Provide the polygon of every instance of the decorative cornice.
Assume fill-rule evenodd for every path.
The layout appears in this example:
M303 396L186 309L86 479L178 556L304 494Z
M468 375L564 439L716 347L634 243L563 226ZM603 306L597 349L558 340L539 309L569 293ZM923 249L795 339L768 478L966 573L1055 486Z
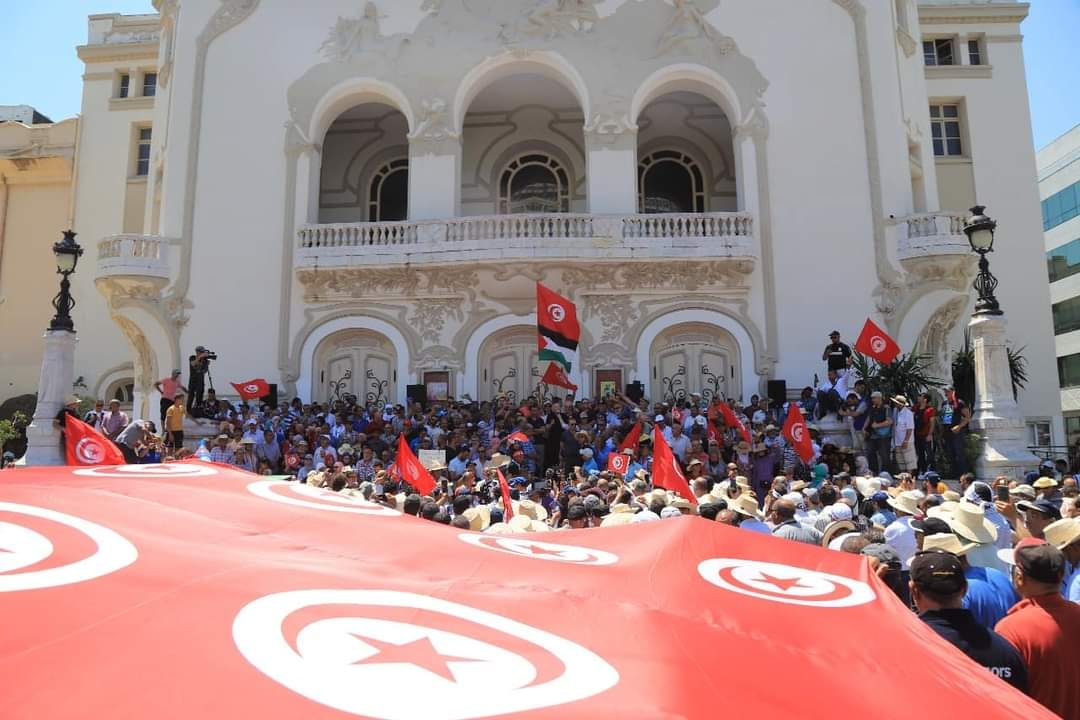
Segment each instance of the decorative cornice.
M925 66L925 75L928 80L945 79L988 79L992 78L993 65L945 65L943 66Z
M158 42L142 42L138 43L124 43L97 45L85 45L76 47L78 57L87 64L91 63L149 59L156 60L158 56Z
M109 109L113 111L138 110L153 109L156 98L150 97L138 96L140 97L118 98L110 98L109 103Z
M955 4L935 5L918 4L919 25L968 24L994 24L1011 23L1018 24L1027 18L1029 7L1028 3L1010 3L992 4L985 2L981 3L973 3L967 6Z

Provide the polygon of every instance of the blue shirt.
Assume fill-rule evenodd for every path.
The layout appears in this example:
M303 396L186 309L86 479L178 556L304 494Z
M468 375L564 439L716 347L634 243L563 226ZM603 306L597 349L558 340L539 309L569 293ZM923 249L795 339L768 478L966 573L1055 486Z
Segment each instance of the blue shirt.
M886 510L879 510L871 516L870 520L871 524L881 527L886 527L894 521L896 520L896 515L892 511Z
M1071 574L1067 574L1063 586L1063 596L1071 602L1080 603L1080 564L1071 567Z
M982 567L967 567L964 572L968 582L968 590L963 600L963 607L969 610L979 624L991 629L1005 616L1010 608L1020 600L1009 578L999 570Z

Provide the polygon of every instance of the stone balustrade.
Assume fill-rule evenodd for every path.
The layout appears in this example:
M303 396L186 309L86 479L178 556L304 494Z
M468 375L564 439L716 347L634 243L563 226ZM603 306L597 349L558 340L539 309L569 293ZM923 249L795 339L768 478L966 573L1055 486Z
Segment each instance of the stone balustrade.
M939 212L933 213L919 214L893 219L896 230L897 250L899 259L903 260L936 255L963 255L971 252L970 246L963 229L966 221L966 214L957 212Z
M753 217L743 213L707 213L610 216L583 214L529 214L465 217L431 221L304 225L297 232L296 267L404 264L422 262L440 263L513 259L592 258L757 257Z
M164 237L135 234L123 234L107 237L98 243L97 278L118 277L140 277L160 279L168 279L169 273L167 248L169 241Z

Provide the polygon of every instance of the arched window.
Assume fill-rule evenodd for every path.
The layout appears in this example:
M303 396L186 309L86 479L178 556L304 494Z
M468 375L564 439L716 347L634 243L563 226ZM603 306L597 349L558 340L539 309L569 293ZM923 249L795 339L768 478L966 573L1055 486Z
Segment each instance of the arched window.
M517 158L510 162L502 174L499 185L499 214L534 213L552 213L569 212L571 190L567 172L555 158L544 154L528 154Z
M123 405L127 406L133 402L134 392L134 382L133 378L122 378L109 384L104 395L104 399L108 400L117 400Z
M643 213L705 213L705 193L703 175L698 164L687 154L673 150L661 150L648 155L639 162L639 211Z
M385 164L376 171L372 178L369 191L369 221L402 221L407 219L408 213L408 158L400 158Z

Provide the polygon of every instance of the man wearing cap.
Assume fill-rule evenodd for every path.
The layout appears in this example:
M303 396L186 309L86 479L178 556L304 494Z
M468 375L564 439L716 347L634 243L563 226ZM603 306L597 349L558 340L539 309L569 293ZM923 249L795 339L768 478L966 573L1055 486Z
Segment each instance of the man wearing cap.
M209 367L209 352L204 346L200 345L195 348L195 354L189 356L189 392L192 408L201 408L204 401L205 386L204 379Z
M888 469L890 442L893 422L889 415L889 410L884 404L883 394L879 391L874 391L871 395L871 405L867 412L867 418L864 427L866 438L866 454L872 475L877 475L882 471Z
M1044 533L1046 541L1061 550L1066 560L1066 568L1065 579L1062 586L1062 593L1066 599L1074 603L1080 603L1080 520L1074 519L1062 519L1050 524L1044 529Z
M174 369L169 377L161 379L155 383L155 389L161 394L160 405L160 415L162 427L166 426L165 419L166 413L169 407L173 404L176 395L178 391L188 392L188 389L180 383L181 373L180 369Z
M1057 505L1043 499L1037 499L1033 501L1025 500L1018 502L1012 510L1014 517L1018 510L1022 515L1022 523L1018 523L1015 530L1018 537L1031 537L1042 539L1045 527L1057 520L1061 519L1060 510Z
M902 395L897 395L891 398L891 402L896 408L893 429L893 450L896 466L898 472L917 472L918 460L914 444L914 435L915 427L914 416L906 396Z
M1018 543L1014 552L1013 583L1023 599L1009 610L1007 615L994 629L1015 646L1027 664L1030 678L1029 694L1049 709L1065 718L1076 718L1080 709L1080 618L1080 605L1065 600L1059 593L1065 569L1065 558L1061 550L1039 539L1027 538Z
M826 362L828 370L843 370L850 366L852 359L852 353L851 348L840 340L840 332L834 329L829 335L830 342L825 348L822 355L822 360Z
M911 561L909 587L912 599L920 618L941 637L1001 679L1025 693L1028 688L1028 672L1026 663L1015 647L1005 638L977 622L971 612L963 607L963 599L967 590L967 583L960 560L952 553L932 550L918 553Z

